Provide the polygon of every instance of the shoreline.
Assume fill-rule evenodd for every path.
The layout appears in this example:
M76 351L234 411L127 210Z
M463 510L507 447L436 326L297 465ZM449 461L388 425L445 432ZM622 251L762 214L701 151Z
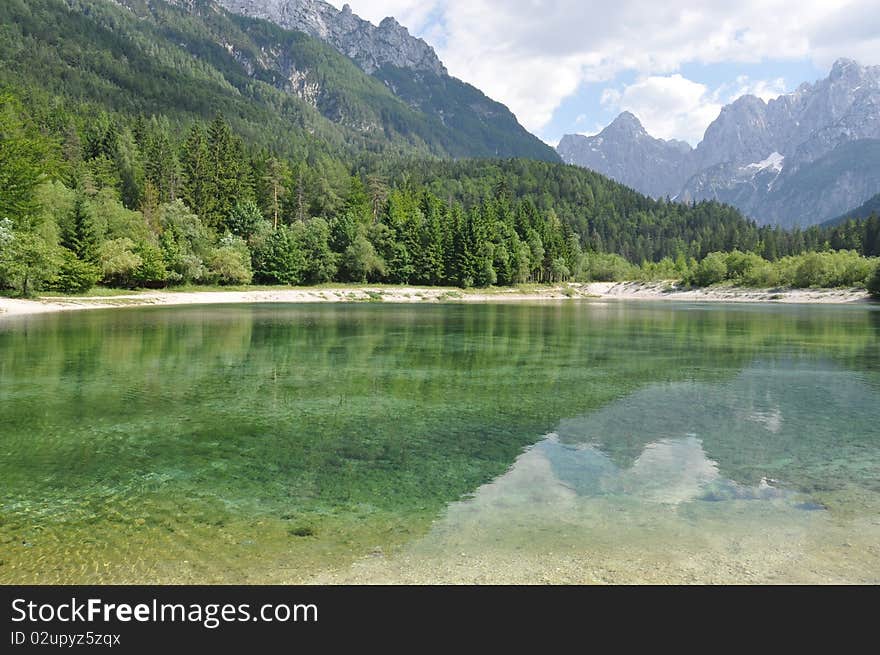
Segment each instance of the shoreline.
M615 300L650 300L702 302L811 304L849 304L870 302L870 295L863 289L750 289L739 287L715 287L679 289L669 282L594 282L581 284L575 283L522 289L516 287L485 290L465 290L448 287L424 287L383 285L340 287L304 287L219 291L141 291L108 296L44 296L31 300L0 297L0 317L30 315L91 309L105 309L119 307L265 303L371 302L406 303L479 302L517 302L578 299Z

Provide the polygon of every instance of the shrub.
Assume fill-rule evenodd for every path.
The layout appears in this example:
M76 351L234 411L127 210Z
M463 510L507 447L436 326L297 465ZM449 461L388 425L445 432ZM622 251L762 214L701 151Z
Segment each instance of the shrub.
M779 286L781 280L779 272L774 265L763 260L760 265L753 266L740 278L739 283L746 287L769 288Z
M752 272L756 269L760 268L768 263L763 258L756 254L751 252L743 252L735 250L727 255L725 262L727 269L726 278L740 285L746 279L752 276Z
M351 280L358 282L366 282L368 278L376 276L384 276L388 271L384 260L376 251L372 243L362 234L358 234L343 254L342 261L344 271Z
M682 274L673 260L669 257L665 257L658 262L652 262L644 261L641 267L640 279L646 281L656 281L680 279Z
M303 256L298 243L288 228L281 226L264 238L262 242L255 246L253 254L253 265L254 277L258 282L268 284L298 284L301 279L301 273L303 266Z
M727 256L721 252L714 252L708 254L692 271L687 281L691 284L697 286L706 286L718 283L726 279L728 270L726 260Z
M74 253L63 248L60 257L60 264L58 272L50 284L50 288L67 293L84 293L93 287L101 278L101 271L96 265L78 259Z
M110 286L127 287L133 286L135 272L142 263L141 257L134 252L135 244L130 238L120 238L104 242L98 249L98 260L104 282Z
M4 234L4 244L0 250L0 278L22 296L29 297L46 286L46 284L56 276L60 263L61 256L58 247L48 243L40 236L27 232L13 233L9 230L9 234Z
M303 255L303 265L301 271L302 282L309 284L317 284L331 281L337 271L336 254L332 252L329 244L330 240L330 229L328 223L320 218L314 218L305 223L298 223L292 230Z
M227 226L232 233L246 239L251 237L258 229L260 223L264 221L263 215L258 206L253 200L248 200L241 203L236 204L232 210L227 220Z
M880 261L875 260L874 272L869 278L866 284L867 290L875 297L880 298Z
M619 255L602 253L589 253L585 259L584 274L587 281L622 281L634 279L638 276L638 268Z
M133 271L132 278L137 286L149 288L157 288L166 286L169 276L161 250L150 243L143 242L136 245L134 252L142 259L140 265Z
M243 240L228 234L221 238L219 247L212 251L207 262L212 280L219 284L224 285L249 284L253 278L249 252Z

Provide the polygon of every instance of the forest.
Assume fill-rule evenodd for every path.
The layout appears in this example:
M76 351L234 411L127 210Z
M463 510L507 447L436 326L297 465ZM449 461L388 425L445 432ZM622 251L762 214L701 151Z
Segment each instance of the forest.
M694 286L726 282L755 286L865 286L878 291L877 257L880 253L880 221L877 216L800 231L757 226L733 208L712 202L686 204L651 199L590 171L554 163L518 159L452 161L402 155L351 159L319 149L300 148L296 157L244 138L219 112L211 121L106 111L6 86L0 91L0 286L25 297L46 290L80 294L97 285L126 288L159 288L177 285L312 284L336 282L476 286L628 279L675 279Z

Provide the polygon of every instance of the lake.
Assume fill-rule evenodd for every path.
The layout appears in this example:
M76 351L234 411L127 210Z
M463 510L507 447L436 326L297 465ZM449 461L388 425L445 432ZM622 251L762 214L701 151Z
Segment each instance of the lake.
M102 310L0 319L0 583L643 583L732 582L879 583L880 574L880 310L871 306L796 306L584 301L535 304L345 305L250 305Z

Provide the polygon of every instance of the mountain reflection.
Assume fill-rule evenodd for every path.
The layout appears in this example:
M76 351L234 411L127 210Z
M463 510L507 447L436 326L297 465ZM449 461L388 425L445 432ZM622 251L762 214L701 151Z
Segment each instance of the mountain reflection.
M647 502L675 505L695 500L715 501L728 500L797 500L797 492L778 488L764 477L755 485L746 485L721 477L718 464L707 456L701 441L692 435L677 439L664 439L647 444L630 468L620 468L598 446L563 444L554 433L538 443L532 450L532 456L545 457L555 477L555 482L573 491L579 496L597 496L626 495Z

